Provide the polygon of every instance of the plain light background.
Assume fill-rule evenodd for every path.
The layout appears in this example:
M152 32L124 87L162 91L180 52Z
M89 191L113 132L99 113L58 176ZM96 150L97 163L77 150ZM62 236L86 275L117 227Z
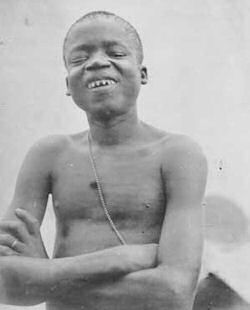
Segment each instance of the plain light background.
M17 174L25 154L32 144L40 138L52 134L66 134L84 130L87 126L85 115L74 104L71 98L65 96L65 70L62 59L62 43L69 26L82 15L93 10L107 10L122 16L133 24L140 34L144 45L145 61L149 74L149 84L142 87L138 102L140 115L143 120L155 126L170 131L188 134L201 145L209 161L209 177L206 195L219 195L233 202L243 211L248 221L248 232L250 225L250 105L250 2L242 0L123 0L71 0L0 0L0 169L0 217L12 199ZM207 257L218 262L214 268L223 274L242 295L247 297L250 284L250 239L248 234L245 244L235 251L229 247L224 252L216 245L207 246L213 249ZM53 244L54 218L50 203L42 229L45 240L51 254ZM0 305L0 309L14 310L19 308ZM43 309L43 305L36 308Z

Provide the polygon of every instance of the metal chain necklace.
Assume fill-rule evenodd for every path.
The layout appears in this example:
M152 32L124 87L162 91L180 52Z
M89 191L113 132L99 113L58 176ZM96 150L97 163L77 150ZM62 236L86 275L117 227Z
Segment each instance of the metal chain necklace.
M109 213L105 199L103 190L100 179L98 174L97 169L96 161L93 154L92 145L91 141L92 139L90 131L88 133L88 142L89 156L93 172L95 177L97 189L98 194L101 205L107 218L110 225L117 237L121 244L125 245L127 243L117 229Z

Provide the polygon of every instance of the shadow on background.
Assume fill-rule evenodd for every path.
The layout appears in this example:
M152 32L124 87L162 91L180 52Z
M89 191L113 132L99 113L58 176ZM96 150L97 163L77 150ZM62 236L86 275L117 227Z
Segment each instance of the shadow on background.
M239 206L234 202L227 198L220 196L215 195L206 197L205 216L205 238L208 242L217 244L222 251L237 251L237 248L249 241L249 221ZM250 304L246 302L236 290L232 289L225 279L222 279L218 273L208 271L208 273L206 277L202 279L198 287L193 310L227 310L250 310ZM249 284L249 291L250 289L250 282Z
M207 277L201 281L200 285L199 285L194 305L193 310L208 310L212 309L221 310L250 310L250 305L235 291L224 281L214 274L210 272Z

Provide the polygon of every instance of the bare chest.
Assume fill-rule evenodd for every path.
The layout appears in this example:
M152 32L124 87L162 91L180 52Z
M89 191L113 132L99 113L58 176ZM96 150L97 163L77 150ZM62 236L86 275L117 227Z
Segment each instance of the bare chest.
M104 155L96 158L97 168L104 195L108 209L113 219L123 228L132 228L140 223L146 222L152 225L157 222L164 212L165 204L164 184L161 173L160 160L158 154L133 154L130 156L109 157ZM89 158L87 154L71 153L61 159L57 167L53 182L53 199L56 215L63 220L89 220L97 222L106 221L97 190L96 181Z

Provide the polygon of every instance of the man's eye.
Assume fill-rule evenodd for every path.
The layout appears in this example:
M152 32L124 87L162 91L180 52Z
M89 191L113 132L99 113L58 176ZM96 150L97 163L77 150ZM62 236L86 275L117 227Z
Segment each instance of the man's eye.
M79 58L73 59L71 61L72 64L80 64L86 61L87 59L87 57L83 57Z
M117 58L121 58L127 55L124 54L126 53L118 52L112 52L109 54L113 57Z

